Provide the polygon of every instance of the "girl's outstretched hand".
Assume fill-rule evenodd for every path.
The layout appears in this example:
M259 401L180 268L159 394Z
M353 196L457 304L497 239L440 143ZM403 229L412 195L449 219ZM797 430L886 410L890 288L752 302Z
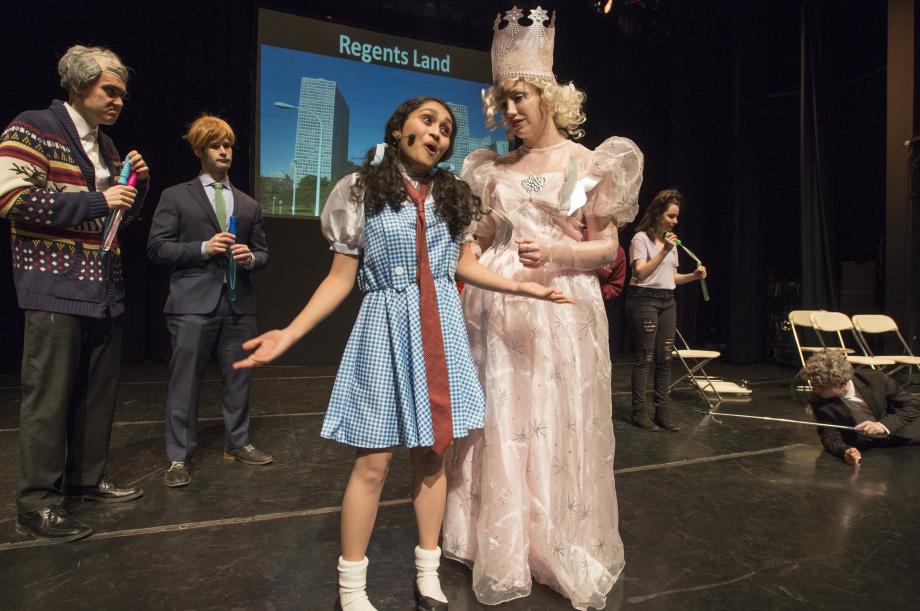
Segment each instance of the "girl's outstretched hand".
M248 357L232 364L234 369L252 368L262 366L269 363L284 353L297 339L287 329L281 330L276 329L262 334L245 342L242 346L244 350L249 350L253 351Z
M571 297L561 292L558 288L548 287L535 282L520 282L517 287L516 294L553 302L559 304L572 304L576 301Z

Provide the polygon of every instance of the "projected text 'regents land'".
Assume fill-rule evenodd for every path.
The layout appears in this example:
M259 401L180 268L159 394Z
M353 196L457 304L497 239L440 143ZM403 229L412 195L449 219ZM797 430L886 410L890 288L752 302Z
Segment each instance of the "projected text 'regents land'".
M450 54L440 57L419 53L417 49L405 50L397 46L387 47L352 40L349 36L342 34L339 37L339 54L360 59L363 63L379 62L412 67L446 74L450 74Z

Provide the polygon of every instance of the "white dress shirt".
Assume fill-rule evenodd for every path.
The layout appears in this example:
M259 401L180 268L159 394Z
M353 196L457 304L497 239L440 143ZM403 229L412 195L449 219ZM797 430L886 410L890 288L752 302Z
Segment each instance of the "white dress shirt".
M854 418L860 411L868 415L867 420L875 421L874 416L864 399L857 393L853 380L851 379L848 381L846 393L841 399L850 407L851 412L854 412ZM883 423L882 426L885 430L886 434L891 435L889 430ZM857 417L857 423L861 420Z
M92 129L88 123L68 102L64 106L75 126L83 149L93 165L95 176L95 190L99 192L105 191L111 184L111 174L108 168L103 164L98 142L98 127Z

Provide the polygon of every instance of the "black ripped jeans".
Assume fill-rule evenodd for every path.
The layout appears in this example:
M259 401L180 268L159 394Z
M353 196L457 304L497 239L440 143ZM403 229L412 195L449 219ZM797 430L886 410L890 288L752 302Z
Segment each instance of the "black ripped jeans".
M653 362L655 371L654 378L654 406L657 412L667 407L671 377L671 365L676 325L676 306L672 290L630 287L627 296L626 310L629 321L635 353L635 359L632 374L632 408L634 414L645 411L648 371Z

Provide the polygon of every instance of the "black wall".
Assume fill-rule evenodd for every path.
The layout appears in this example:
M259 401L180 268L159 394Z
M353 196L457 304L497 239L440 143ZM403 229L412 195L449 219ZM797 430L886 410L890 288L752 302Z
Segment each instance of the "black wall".
M646 154L646 173L640 201L643 206L662 188L678 186L688 195L679 233L709 267L712 302L702 303L696 285L679 290L680 326L695 343L723 347L734 361L758 360L767 355L772 309L768 291L779 282L795 283L798 273L798 156L799 0L666 0L645 3L647 8L602 18L587 0L542 3L558 9L555 71L561 80L572 80L588 94L585 144L591 148L611 134L633 138ZM189 121L205 110L223 115L238 131L232 181L245 190L250 190L255 99L256 1L202 0L194 2L166 1L127 9L115 2L31 2L4 5L4 22L42 25L20 29L19 38L5 38L4 96L0 96L0 123L6 123L23 109L43 107L62 94L57 84L56 60L71 43L100 44L113 48L135 71L128 102L118 125L107 130L121 149L138 148L149 161L153 181L144 221L125 231L128 295L125 360L168 359L169 343L161 311L168 285L168 270L149 265L143 252L149 222L161 189L194 176L199 166L180 137ZM851 222L840 223L839 260L864 260L876 257L884 226L884 116L885 3L844 0L827 17L829 66L838 91L834 122L842 137L832 172L842 185L841 210ZM492 16L511 2L483 2L445 3L322 1L270 1L260 5L392 33L488 50ZM326 273L331 258L316 221L268 219L267 228L272 259L268 269L256 277L260 329L282 326L299 310ZM21 320L11 282L7 227L0 223L0 370L17 370L21 343ZM356 311L354 295L334 316L286 357L285 363L337 363ZM615 350L627 350L620 309L613 307L611 325ZM445 9L426 10L426 3ZM627 244L631 229L620 238Z

